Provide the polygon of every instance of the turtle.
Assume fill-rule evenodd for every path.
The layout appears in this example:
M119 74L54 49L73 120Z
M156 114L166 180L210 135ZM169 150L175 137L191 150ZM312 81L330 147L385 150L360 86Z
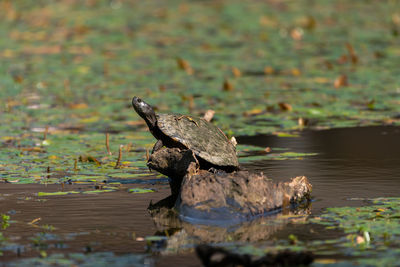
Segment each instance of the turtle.
M151 133L157 140L153 148L152 153L156 152L164 146L170 148L176 147L182 149L187 149L193 152L202 169L222 170L230 172L240 169L236 153L236 148L223 132L216 126L202 118L191 116L176 114L163 114L155 113L154 109L147 103L138 97L134 96L132 100L132 105L135 110L145 121Z

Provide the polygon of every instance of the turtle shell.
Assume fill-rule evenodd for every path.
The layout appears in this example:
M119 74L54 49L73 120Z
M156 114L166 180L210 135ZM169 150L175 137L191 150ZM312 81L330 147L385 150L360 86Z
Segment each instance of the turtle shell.
M190 149L198 156L207 161L215 165L220 166L238 167L239 165L234 145L230 142L226 136L218 127L203 119L196 117L168 114L156 114L157 120L157 124L160 130L166 135Z

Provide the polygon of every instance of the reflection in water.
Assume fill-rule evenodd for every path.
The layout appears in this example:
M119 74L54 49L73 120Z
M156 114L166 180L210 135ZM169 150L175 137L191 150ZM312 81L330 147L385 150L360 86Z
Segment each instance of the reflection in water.
M168 235L168 241L164 242L161 250L157 241L153 248L163 254L167 254L180 252L193 248L195 244L206 243L220 244L235 243L256 243L269 240L278 231L284 228L287 223L294 219L305 221L310 212L309 205L307 207L291 211L287 210L280 214L271 216L257 218L252 221L229 227L225 227L212 225L205 225L193 224L186 222L180 220L178 214L173 210L166 208L157 208L151 211L152 217L158 230L156 235Z
M282 138L271 136L239 137L238 142L244 144L250 144L264 147L287 148L291 151L298 152L316 152L319 156L307 157L303 160L271 161L259 161L247 164L246 168L257 171L262 171L269 177L275 180L284 179L298 175L306 175L313 186L313 196L316 200L313 204L313 214L317 214L322 209L330 206L361 205L355 201L349 201L350 198L366 198L392 196L398 196L400 192L400 127L363 127L361 128L353 128L335 129L323 131L304 131L299 138Z

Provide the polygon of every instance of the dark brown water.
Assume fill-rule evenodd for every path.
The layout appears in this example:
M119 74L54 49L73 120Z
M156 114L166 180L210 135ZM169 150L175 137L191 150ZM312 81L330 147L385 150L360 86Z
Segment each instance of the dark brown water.
M275 180L279 180L300 175L304 175L308 177L313 186L313 195L315 199L313 206L313 214L319 213L322 208L343 205L351 205L358 204L348 198L365 198L395 196L399 196L400 192L400 127L364 127L362 128L353 128L335 129L323 131L309 131L303 132L300 138L280 138L272 136L243 137L238 139L239 142L254 145L285 148L297 152L316 152L319 156L306 157L302 160L274 161L259 161L245 166L255 171L262 171Z
M48 253L113 251L117 254L131 253L148 255L159 266L200 266L200 262L193 252L194 242L224 243L231 237L235 241L255 243L266 242L273 238L286 238L290 233L294 233L302 239L320 239L329 235L340 235L341 233L325 230L321 227L293 226L285 222L266 227L275 217L257 220L229 230L165 220L153 220L146 210L151 200L155 202L169 195L168 185L152 185L158 192L143 194L129 194L123 186L119 191L94 195L72 195L48 197L37 197L35 192L46 191L73 190L83 185L71 185L62 189L60 185L22 185L0 184L0 213L9 213L14 221L5 234L16 244L0 255L0 262L6 263L20 258L39 255L38 246L32 239L36 233L48 232L58 236L52 240L44 242ZM259 161L244 165L248 169L254 171L262 171L274 180L286 180L291 177L304 175L308 177L313 186L313 195L315 200L312 205L311 213L316 216L326 207L338 206L363 205L362 201L351 200L351 198L365 198L389 196L400 196L400 127L366 127L303 132L299 138L280 138L272 136L238 137L239 143L282 148L297 152L317 152L317 156L306 157L302 160L270 161ZM150 249L141 237L163 235L171 236L168 243L162 245L162 250ZM57 229L51 231L45 231L37 226L50 225ZM28 223L37 218L41 218L39 222L33 225ZM137 185L122 185L133 187Z

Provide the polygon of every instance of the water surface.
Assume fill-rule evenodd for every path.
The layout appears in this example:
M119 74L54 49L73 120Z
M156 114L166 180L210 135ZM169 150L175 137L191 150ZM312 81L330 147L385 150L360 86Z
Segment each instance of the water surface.
M38 244L33 241L36 234L46 232L56 235L42 242L49 254L55 252L89 252L110 251L120 254L130 253L145 254L155 261L157 266L179 265L184 266L201 266L192 249L196 242L227 243L226 236L234 236L230 243L237 241L244 246L248 242L254 245L265 244L274 239L284 239L293 232L302 240L314 240L330 238L344 235L339 231L329 231L318 225L296 225L289 222L272 223L275 217L260 219L229 230L219 228L178 223L174 221L154 221L146 210L151 200L155 202L169 195L168 185L164 182L155 184L147 177L150 182L144 186L154 188L157 192L142 194L131 194L125 189L139 185L124 184L115 192L92 195L70 195L51 197L37 197L36 192L41 191L75 190L89 185L23 185L1 184L1 192L0 213L9 213L15 222L7 230L6 234L16 245L5 251L1 261L13 261L23 257L38 256ZM244 164L243 167L256 172L261 171L274 180L283 181L295 176L304 175L308 177L313 186L314 201L311 208L311 215L319 215L326 207L341 206L366 205L366 201L353 199L392 196L400 196L400 127L365 127L301 132L300 137L279 137L267 135L237 138L239 143L273 148L285 148L290 151L319 153L315 156L305 157L301 160L262 160ZM147 244L142 238L155 235L164 235L170 237L167 244L161 243L161 249L157 250ZM46 231L39 227L28 223L37 218L41 218L37 225L50 225L56 228L52 231Z

